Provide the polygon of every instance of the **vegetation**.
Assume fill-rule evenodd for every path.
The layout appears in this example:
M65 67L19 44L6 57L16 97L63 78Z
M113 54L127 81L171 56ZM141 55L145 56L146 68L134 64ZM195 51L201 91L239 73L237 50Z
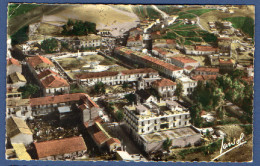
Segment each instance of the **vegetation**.
M94 93L97 94L104 94L105 92L105 84L101 82L97 82L94 86Z
M177 35L173 32L167 32L167 34L162 37L165 39L176 39Z
M27 33L28 33L29 27L30 26L24 26L24 27L20 29L12 35L11 36L11 43L12 45L21 44L26 41L29 40Z
M21 92L22 92L22 98L29 98L34 95L37 94L40 89L40 87L34 84L27 84L24 86L19 88L18 91Z
M70 93L84 93L85 92L84 89L83 89L76 84L71 84L70 87Z
M237 29L241 29L244 33L248 34L250 37L254 37L254 19L250 17L230 17L222 19L228 21L232 22L232 26Z
M63 26L63 29L62 34L65 35L70 35L77 36L86 35L90 33L96 33L96 24L91 22L86 21L84 22L79 20L73 21L69 19L66 25Z
M202 42L202 39L197 37L189 37L191 38L186 38L186 40L188 40L196 42Z
M161 14L153 8L151 6L147 6L146 8L147 14L149 18L154 19L160 18Z
M24 14L33 9L39 6L39 4L12 4L8 5L8 18L14 18L12 17L18 16Z
M124 116L123 110L118 110L116 113L116 118L119 119L117 120L121 122L123 120Z
M213 10L217 10L215 9L201 9L197 10L189 10L186 12L194 14L198 16L199 16L205 13L209 12Z
M197 17L194 15L189 13L181 12L179 13L179 17L177 18L182 19L191 19Z
M170 6L162 5L156 5L159 9L170 15L176 14L180 11L182 10L180 9L172 7L174 6L168 5Z
M129 101L127 102L131 103L136 101L136 97L135 94L131 93L126 95L125 94L125 98Z
M193 43L191 41L187 40L184 42L184 45L192 45Z
M183 91L183 85L180 83L178 83L176 89L174 93L176 93L173 95L177 96L178 100L179 100L182 95Z
M220 149L221 145L221 141L223 140L220 139L215 142L211 143L207 145L202 146L188 149L181 150L178 154L183 158L181 159L185 159L185 156L189 154L203 152L204 155L206 155L212 154L216 151Z
M58 47L58 41L54 38L48 38L50 39L46 39L41 42L41 47L45 52L46 53L52 53L56 52L56 50Z
M170 140L167 136L167 138L163 143L163 149L168 151L170 147L172 144L172 140Z
M187 37L192 37L197 36L197 33L193 31L189 30L191 31L175 31L176 33L182 36Z

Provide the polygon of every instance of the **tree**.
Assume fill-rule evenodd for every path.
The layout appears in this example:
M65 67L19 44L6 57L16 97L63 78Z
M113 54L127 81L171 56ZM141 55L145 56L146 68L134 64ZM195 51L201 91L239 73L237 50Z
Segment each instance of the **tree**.
M116 118L119 119L117 120L121 122L123 120L124 116L123 110L118 110L116 113Z
M29 26L25 26L23 27L16 32L12 35L11 36L11 44L13 45L20 44L28 40L29 39L27 34L29 29Z
M128 101L130 103L135 102L136 98L135 94L131 93L126 95L125 96L125 97Z
M167 138L163 143L163 149L168 151L170 147L172 144L172 140L170 140L167 136Z
M175 91L175 95L177 96L178 100L179 100L182 95L183 91L183 85L180 83L178 83Z
M97 94L104 94L105 92L105 87L104 83L100 82L97 82L94 86L94 92Z
M58 47L58 42L55 38L51 38L49 39L45 39L43 42L42 40L41 47L46 53L51 53L55 52L55 51Z
M127 89L128 87L128 83L126 82L124 82L122 86L123 89Z
M38 86L34 84L27 84L24 86L19 88L18 91L21 92L22 92L22 98L30 98L31 96L36 94L39 90L40 89L39 86Z

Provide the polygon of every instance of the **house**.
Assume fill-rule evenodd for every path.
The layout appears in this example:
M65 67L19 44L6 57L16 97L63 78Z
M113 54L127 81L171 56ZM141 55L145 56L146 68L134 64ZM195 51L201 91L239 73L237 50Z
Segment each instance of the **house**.
M8 58L7 61L7 71L6 75L9 75L16 72L21 73L22 73L22 66L19 61L13 58Z
M14 143L22 143L26 146L32 143L33 141L33 135L30 129L27 125L25 121L22 119L15 117L12 116L6 120L6 131L8 140L13 144Z
M21 99L22 95L22 93L17 91L19 90L16 88L11 87L7 87L6 94L6 99Z
M14 148L10 149L6 149L6 158L12 160L24 160L28 161L33 159L31 157L28 153L24 144L20 143L13 143L12 146Z
M166 60L166 59L171 57L175 55L175 54L170 52L158 47L154 47L152 51L153 54L161 59Z
M225 22L221 22L222 26L224 29L228 29L232 28L232 23L228 21L223 21Z
M143 38L142 35L138 34L140 35L132 36L131 36L128 38L126 46L129 47L142 47L143 42Z
M93 125L87 128L88 131L94 141L100 150L104 151L108 150L109 152L113 152L119 150L121 150L121 142L116 138L111 137L109 134L103 127L99 122L95 122L95 125Z
M226 60L219 59L219 64L220 70L225 71L229 71L234 69L235 65L235 64L234 60L230 59Z
M156 39L154 40L153 41L153 45L154 47L165 48L175 48L176 44L176 41L172 39Z
M113 85L122 84L125 82L136 82L141 78L148 78L152 80L154 79L158 79L159 75L158 72L150 68L139 68L141 69L136 69L126 70L118 72L119 71L106 72L108 71L103 72L89 73L80 74L76 76L76 80L79 81L77 82L83 85L93 85L98 82L103 82L104 84Z
M37 78L36 76L42 71L49 69L53 70L55 66L54 65L48 58L42 56L36 55L38 56L28 57L26 59L27 65L32 73L35 73L35 78Z
M120 161L133 161L137 162L142 161L147 162L147 160L140 154L130 154L126 151L116 151L116 159Z
M103 37L111 36L111 30L109 29L101 29L99 30L98 30L97 34Z
M55 111L57 111L57 108L63 106L67 106L80 105L84 103L88 105L89 105L90 109L92 107L98 107L95 102L91 100L91 99L87 94L81 93L75 93L71 94L67 94L54 96L49 96L37 98L31 98L30 100L30 104L32 112L32 116L38 116L47 115L54 112Z
M41 80L41 84L44 96L48 96L58 94L62 94L69 93L70 87L69 83L64 79L63 78L52 75L46 77Z
M46 70L45 70L41 72L37 75L38 80L40 80L40 81L49 76L53 75L54 76L58 76L56 77L60 76L58 73L53 71L53 70L48 69Z
M143 30L141 28L135 27L137 28L133 28L129 30L129 36L143 35Z
M11 87L18 88L24 86L25 86L25 85L27 82L25 78L21 73L15 72L11 74L7 77L9 78L8 81L9 84L7 85Z
M67 138L42 142L35 142L34 144L37 154L37 158L40 160L63 160L68 159L72 160L76 158L76 157L80 157L84 155L86 153L87 149L87 147L82 136L77 136L75 137Z
M176 87L176 83L168 79L163 78L163 79L155 81L152 86L155 90L156 89L160 96L165 97L170 97L174 96L174 94Z
M24 120L30 117L31 115L30 99L13 98L7 98L6 101L6 116L9 117L14 116L20 118Z
M93 104L95 105L90 105L86 103L84 104L82 104L78 106L79 110L81 111L80 116L80 118L82 122L85 126L86 127L92 126L97 120L99 117L100 119L99 115L99 111L102 110L97 106L99 105Z
M177 78L176 81L178 83L182 84L183 89L183 93L184 95L188 95L192 94L192 93L197 85L197 81L195 81L186 76L182 76L184 77Z
M183 56L180 56L176 57L171 57L170 60L171 58L171 63L177 66L182 68L186 68L187 66L191 66L195 68L199 66L200 65L199 62L189 57Z
M219 73L219 68L207 67L199 67L197 68L192 71L192 75L218 75Z
M217 47L207 46L202 45L200 46L193 46L195 47L189 46L185 46L184 49L185 54L196 55L208 55L216 53L218 53L219 49Z
M134 93L136 94L137 102L141 101L139 102L143 103L152 102L152 101L155 102L157 102L157 98L149 93L148 91L141 89L142 90L138 90Z
M191 79L197 81L203 81L201 82L205 83L209 80L216 80L217 76L218 75L194 75L196 76L192 76Z

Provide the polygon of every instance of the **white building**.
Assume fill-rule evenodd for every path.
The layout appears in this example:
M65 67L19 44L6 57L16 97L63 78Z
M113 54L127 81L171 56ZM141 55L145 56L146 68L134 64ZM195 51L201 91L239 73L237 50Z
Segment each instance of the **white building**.
M195 81L186 76L182 76L184 77L177 78L176 82L179 83L181 83L183 87L183 94L186 95L190 95L194 90L194 89L197 85L197 81Z

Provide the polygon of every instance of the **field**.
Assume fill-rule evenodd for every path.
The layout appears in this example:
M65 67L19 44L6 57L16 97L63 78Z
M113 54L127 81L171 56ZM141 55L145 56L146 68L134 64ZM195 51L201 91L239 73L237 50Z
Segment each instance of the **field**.
M232 26L237 29L241 29L244 33L248 34L250 37L254 37L254 19L249 17L230 17L222 19L228 21L232 22Z
M149 18L150 19L156 19L161 17L160 13L158 12L153 8L149 5L142 6L138 5L134 5L136 6L133 6L133 10L138 17L142 20Z
M162 37L162 38L167 39L176 39L176 42L182 45L192 45L198 42L205 42L215 44L217 37L213 34L210 33L206 31L201 30L197 25L185 24L184 25L183 21L180 21L168 27L167 33L163 36Z
M39 6L38 4L20 4L22 5L16 4L12 4L8 6L8 18L12 18L26 13L35 8Z

